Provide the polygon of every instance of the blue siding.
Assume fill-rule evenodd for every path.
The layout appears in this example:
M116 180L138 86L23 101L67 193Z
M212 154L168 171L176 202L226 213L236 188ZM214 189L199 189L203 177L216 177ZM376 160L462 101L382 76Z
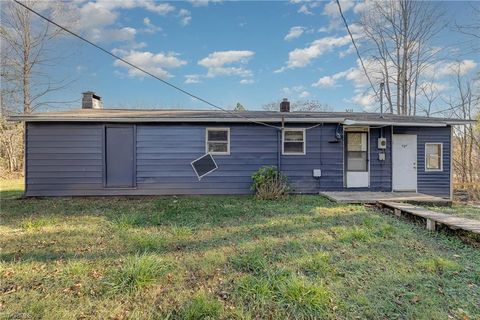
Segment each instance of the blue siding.
M275 129L251 125L227 125L137 125L137 185L139 189L148 190L157 194L245 194L250 193L251 177L252 173L264 165L277 165L277 137ZM214 155L219 169L198 181L190 163L205 153L205 133L206 127L216 127L230 127L230 155Z
M450 187L451 145L451 127L394 127L394 134L417 134L417 178L418 192L445 197L450 197ZM425 143L443 143L443 170L438 172L429 172L425 171Z
M102 125L96 124L51 124L29 123L27 127L26 171L26 195L30 196L87 194L91 190L103 189L103 162Z
M333 191L344 190L343 158L344 150L343 140L335 143L336 124L324 124L307 131L306 155L279 155L278 132L272 128L247 124L136 124L136 188L126 189L104 189L103 124L80 124L28 123L27 128L27 180L26 196L111 195L156 195L179 194L250 194L251 174L263 165L280 165L283 173L287 175L295 193L316 193L320 191ZM394 128L394 133L413 133L418 135L418 191L430 194L449 196L450 176L450 128L402 128ZM391 191L391 127L370 129L370 190ZM230 155L214 156L220 169L198 181L191 167L190 162L205 153L205 127L230 127L231 137ZM443 172L424 172L424 142L442 142L444 155ZM382 130L387 140L386 161L379 161L377 142ZM312 169L322 169L321 179L313 178ZM311 125L295 125L300 128Z
M391 126L380 128L374 128L370 129L370 190L375 191L391 191L392 175L392 160L391 145L392 141L391 136ZM383 132L383 137L387 139L387 148L383 150L378 149L378 140L382 135ZM379 153L385 151L385 160L383 161L379 160Z

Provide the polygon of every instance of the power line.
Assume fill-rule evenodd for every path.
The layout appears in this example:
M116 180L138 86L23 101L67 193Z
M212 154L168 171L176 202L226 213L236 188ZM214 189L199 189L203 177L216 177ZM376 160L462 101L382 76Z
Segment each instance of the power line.
M232 115L241 118L248 120L250 122L270 127L277 129L281 129L280 127L262 122L253 120L240 114L232 112L214 104L173 84L169 82L130 62L113 53L102 47L94 43L74 32L60 25L47 17L36 11L24 4L16 0L13 1L41 18L54 25L62 30L87 43L109 55L140 71L185 94L210 106Z
M338 6L341 17L344 23L351 40L352 43L356 51L356 53L361 63L364 73L370 84L372 89L378 98L378 94L369 76L358 48L356 44L353 36L347 22L345 17L344 16L339 0L335 0Z

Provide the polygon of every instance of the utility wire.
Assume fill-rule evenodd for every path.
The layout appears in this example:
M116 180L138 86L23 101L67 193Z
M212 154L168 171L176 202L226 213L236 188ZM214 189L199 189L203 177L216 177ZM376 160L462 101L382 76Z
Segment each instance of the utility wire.
M344 23L351 40L352 43L356 51L356 53L361 63L364 73L370 84L376 96L378 97L378 93L369 76L362 58L360 54L359 50L356 44L353 36L347 22L342 10L339 0L336 0L341 17Z
M76 33L62 26L45 16L17 0L13 0L13 1L36 15L54 25L62 30L87 43L102 51L107 54L140 71L185 94L210 106L220 110L234 116L245 119L253 123L270 127L277 129L281 129L280 127L251 119L242 115L228 110L214 104L173 84L169 82L130 62L113 53L102 47L90 41Z

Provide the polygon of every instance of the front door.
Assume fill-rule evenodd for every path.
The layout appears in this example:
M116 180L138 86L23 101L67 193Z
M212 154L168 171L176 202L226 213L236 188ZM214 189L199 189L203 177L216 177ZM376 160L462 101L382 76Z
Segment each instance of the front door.
M113 125L106 127L105 138L105 171L106 175L105 180L106 187L126 188L130 188L134 186L134 125Z
M409 134L393 134L392 149L392 171L393 169L392 182L394 191L417 191L417 136Z

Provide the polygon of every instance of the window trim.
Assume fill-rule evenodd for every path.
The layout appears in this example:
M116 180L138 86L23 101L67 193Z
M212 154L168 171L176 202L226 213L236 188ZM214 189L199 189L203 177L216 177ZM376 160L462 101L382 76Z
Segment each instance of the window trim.
M443 170L443 143L441 142L427 142L429 143L425 143L424 156L424 162L425 172L442 172ZM440 145L440 168L438 169L429 169L427 166L427 146L430 145Z
M306 155L306 129L304 128L284 128L282 131L282 155ZM303 136L303 152L285 152L285 132L287 131L301 131Z
M212 155L230 155L230 128L224 127L207 127L205 131L205 153L209 153ZM208 132L211 131L227 131L227 152L210 152L208 147L208 143L211 142L220 142L224 143L224 141L209 141L208 138Z

